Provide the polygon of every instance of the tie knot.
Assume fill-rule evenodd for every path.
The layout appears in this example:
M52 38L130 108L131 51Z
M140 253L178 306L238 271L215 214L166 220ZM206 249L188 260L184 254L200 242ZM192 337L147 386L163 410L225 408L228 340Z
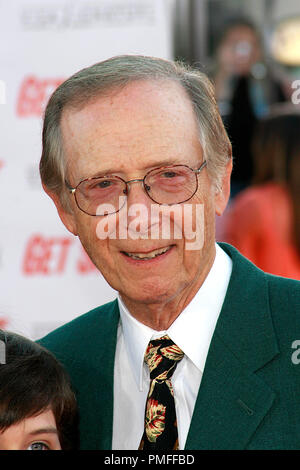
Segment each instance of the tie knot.
M178 362L183 358L184 354L182 350L166 335L158 339L150 341L146 350L144 359L149 368L150 372L150 380L157 379L163 381L169 379L172 375L176 367Z

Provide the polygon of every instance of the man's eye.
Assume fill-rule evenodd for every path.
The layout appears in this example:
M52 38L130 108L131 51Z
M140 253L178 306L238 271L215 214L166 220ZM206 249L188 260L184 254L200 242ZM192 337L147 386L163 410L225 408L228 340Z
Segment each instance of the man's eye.
M165 178L172 178L178 175L177 174L177 173L173 171L166 171L168 172L164 172L161 176Z
M94 191L109 189L118 183L114 180L106 179L102 180L100 180L94 181L87 185L86 188L89 192Z
M104 189L109 187L114 183L110 180L102 180L104 181L100 181L97 183L97 187L102 188L100 189Z
M28 450L39 450L37 451L44 450L50 450L48 446L45 443L41 442L35 442L31 444L30 445L27 449Z

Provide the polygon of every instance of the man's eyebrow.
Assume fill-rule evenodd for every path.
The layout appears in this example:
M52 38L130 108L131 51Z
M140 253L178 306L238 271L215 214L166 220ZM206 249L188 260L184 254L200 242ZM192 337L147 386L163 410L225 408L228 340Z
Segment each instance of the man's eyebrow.
M145 171L146 172L152 168L181 164L185 164L186 163L182 161L182 159L177 158L179 159L172 159L164 160L157 162L153 162L146 165L141 171ZM121 173L123 172L115 168L113 169L109 169L101 170L94 174L89 177L92 178L96 178L102 176L113 174Z
M182 158L174 158L172 159L164 160L150 164L143 168L146 170L151 168L167 166L182 164L184 164Z
M58 434L58 432L56 428L52 427L48 427L46 428L41 428L34 430L29 433L30 436L34 436L40 434Z

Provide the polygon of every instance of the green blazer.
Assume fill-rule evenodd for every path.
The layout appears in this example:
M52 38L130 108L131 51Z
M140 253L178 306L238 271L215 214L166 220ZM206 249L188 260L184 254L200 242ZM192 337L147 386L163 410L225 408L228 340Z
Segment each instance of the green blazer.
M300 282L267 274L257 268L229 244L219 243L233 261L232 274L225 299L210 346L185 448L190 450L199 449L300 449L300 362L300 353L291 346L296 340L300 340ZM118 304L116 300L91 311L52 332L41 340L41 344L53 352L64 365L69 373L78 399L80 418L81 449L111 449L112 442L114 361L119 313Z

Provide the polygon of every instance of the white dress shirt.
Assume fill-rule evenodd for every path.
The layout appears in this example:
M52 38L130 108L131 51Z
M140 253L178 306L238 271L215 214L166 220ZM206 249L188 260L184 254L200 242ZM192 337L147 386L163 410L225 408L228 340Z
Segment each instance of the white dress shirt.
M112 450L129 450L138 449L144 430L144 417L146 400L150 381L148 366L144 362L144 354L150 340L160 337L166 334L181 348L185 355L176 368L172 377L174 392L178 428L179 450L184 448L205 364L208 351L217 320L223 304L232 270L232 262L229 256L216 244L216 256L211 269L199 290L191 301L166 331L155 331L138 321L130 314L119 295L118 299L120 314L115 360L114 379L114 409Z

